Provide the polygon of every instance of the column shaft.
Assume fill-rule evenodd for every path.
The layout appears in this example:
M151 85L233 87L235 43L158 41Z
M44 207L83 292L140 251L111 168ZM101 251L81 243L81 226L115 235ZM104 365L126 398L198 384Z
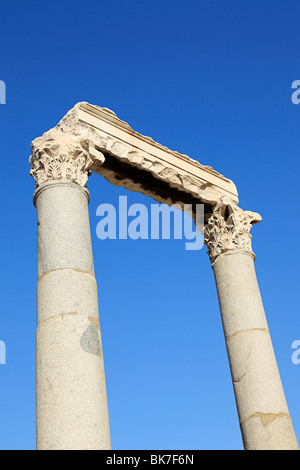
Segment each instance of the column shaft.
M110 437L104 368L98 310L97 286L94 271L88 210L89 195L87 189L77 184L62 180L40 184L33 198L37 209L38 231L38 266L37 307L38 321L36 347L37 375L37 448L50 450L103 449L110 449Z
M213 265L219 300L226 343L241 429L245 449L250 450L292 450L298 448L279 373L255 273L253 256L249 253L236 250L219 255Z
M250 230L252 225L261 221L261 216L257 213L242 210L229 197L223 197L211 210L207 217L204 234L215 277L223 325L234 390L244 445L246 450L288 450L299 449L289 413L276 361L258 285L254 265L255 256L252 251Z

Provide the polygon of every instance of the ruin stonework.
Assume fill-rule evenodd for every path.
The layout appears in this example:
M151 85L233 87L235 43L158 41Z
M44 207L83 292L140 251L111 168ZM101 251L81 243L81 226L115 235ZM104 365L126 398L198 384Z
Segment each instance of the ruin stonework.
M242 434L245 450L260 450L299 449L280 378L255 272L250 230L252 225L261 221L261 215L238 208L238 192L233 182L209 167L169 149L134 131L110 110L83 102L76 105L55 127L33 141L30 160L31 174L36 182L34 201L37 211L38 238L37 333L37 448L50 450L69 449L111 449L103 356L98 309L97 283L95 278L88 209L89 195L86 185L91 171L101 175L114 185L140 192L161 203L171 204L204 204L205 210L204 240L207 247L215 277L229 361Z

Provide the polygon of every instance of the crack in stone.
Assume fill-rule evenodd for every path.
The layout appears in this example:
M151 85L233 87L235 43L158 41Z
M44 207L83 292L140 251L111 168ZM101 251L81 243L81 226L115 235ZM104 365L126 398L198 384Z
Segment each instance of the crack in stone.
M248 369L247 369L242 376L237 379L232 378L234 379L232 379L234 383L238 383L244 378L248 371Z
M226 336L226 340L229 340L235 336L240 333L250 332L257 331L263 331L269 333L269 330L266 328L251 328L253 329L240 330L236 332L231 335Z
M252 348L248 347L247 356L245 361L247 364L246 370L245 371L240 377L236 378L233 377L233 373L232 376L232 380L234 384L237 383L238 383L244 378L248 371L248 363L251 351L251 349Z

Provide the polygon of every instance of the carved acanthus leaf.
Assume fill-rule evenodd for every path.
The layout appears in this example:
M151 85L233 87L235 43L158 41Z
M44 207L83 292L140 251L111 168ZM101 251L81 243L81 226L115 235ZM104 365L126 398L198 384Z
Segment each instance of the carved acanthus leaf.
M89 154L88 147L88 143L84 140L72 135L64 133L56 129L52 129L41 137L34 140L31 147L32 154L29 160L31 167L30 173L36 181L36 187L45 182L52 180L69 180L82 186L86 184L93 161Z
M240 208L228 197L223 197L213 208L211 213L206 223L204 231L204 241L209 251L208 251L212 264L220 254L237 249L252 253L251 241L252 237L250 233L253 224L260 222L262 219L260 214L249 211L245 211Z

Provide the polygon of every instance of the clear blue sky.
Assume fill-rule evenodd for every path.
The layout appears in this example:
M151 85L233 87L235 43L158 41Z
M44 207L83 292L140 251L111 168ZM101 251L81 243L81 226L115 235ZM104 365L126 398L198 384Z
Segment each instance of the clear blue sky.
M34 181L29 175L28 159L32 140L55 125L77 101L85 101L111 109L136 130L171 148L211 166L236 182L242 208L262 213L263 221L253 229L253 247L257 256L256 269L279 367L296 432L300 436L299 382L300 366L291 364L292 342L300 338L299 319L299 214L299 191L300 107L291 103L291 83L299 78L300 3L296 1L228 0L142 0L29 1L1 0L0 77L7 85L7 104L0 107L1 203L1 296L0 337L7 345L7 365L0 365L0 449L33 449L35 445L35 425L36 231L36 215L32 200ZM102 202L117 204L119 195L128 195L129 202L154 202L142 196L111 185L98 175L92 175L88 183L91 194L90 215L96 272L99 288L100 311L113 449L242 449L242 444L213 275L205 248L196 252L184 250L184 241L114 240L101 242L96 236L96 208Z

